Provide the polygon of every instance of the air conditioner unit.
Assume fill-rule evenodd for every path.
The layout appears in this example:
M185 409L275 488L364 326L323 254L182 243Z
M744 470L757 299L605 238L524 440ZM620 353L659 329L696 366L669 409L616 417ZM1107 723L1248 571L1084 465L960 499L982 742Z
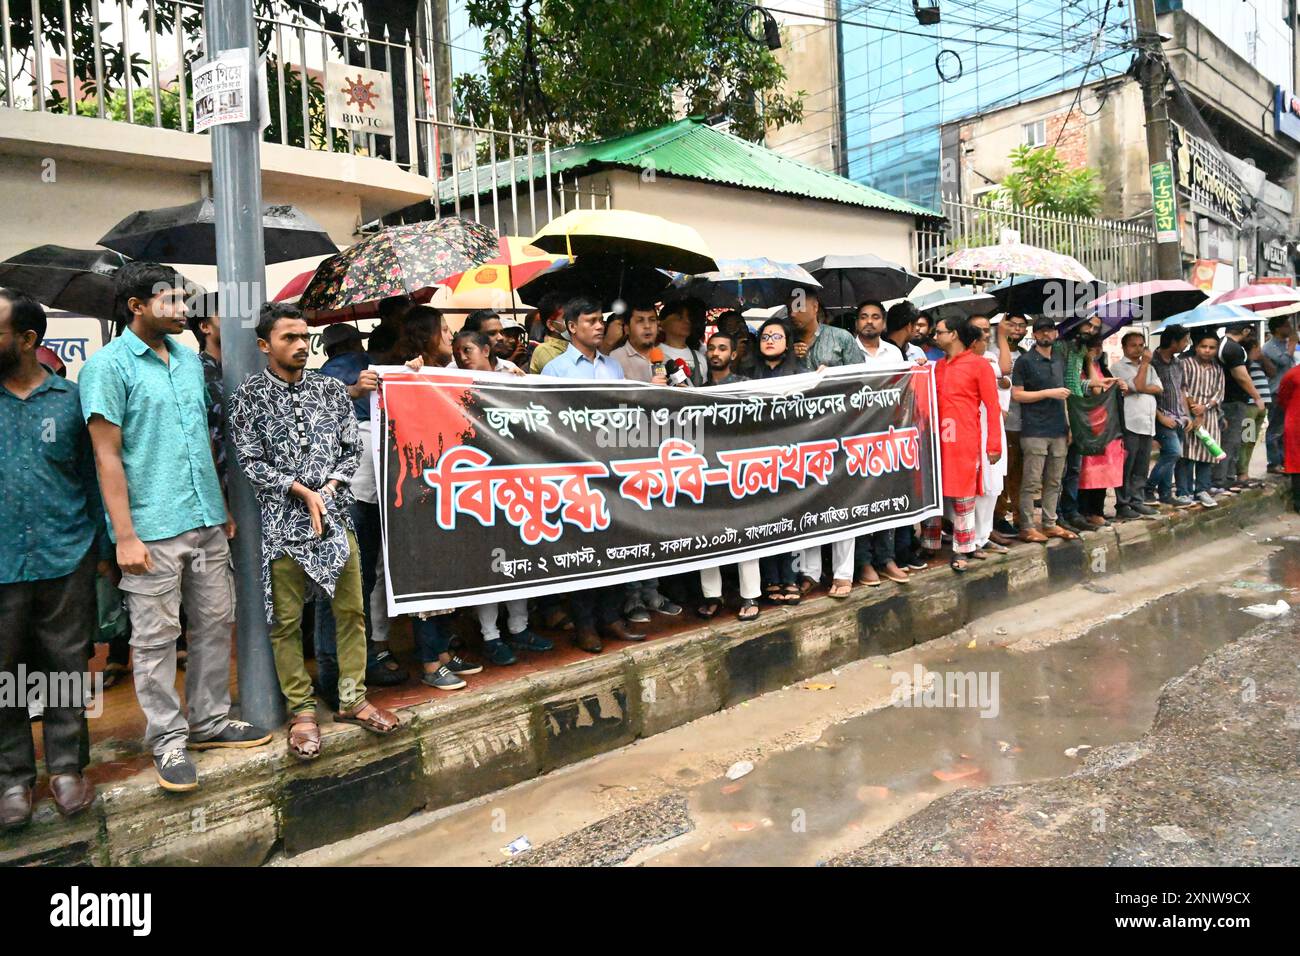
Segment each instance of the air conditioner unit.
M938 24L941 18L940 9L937 0L913 0L914 13L919 23L926 26Z

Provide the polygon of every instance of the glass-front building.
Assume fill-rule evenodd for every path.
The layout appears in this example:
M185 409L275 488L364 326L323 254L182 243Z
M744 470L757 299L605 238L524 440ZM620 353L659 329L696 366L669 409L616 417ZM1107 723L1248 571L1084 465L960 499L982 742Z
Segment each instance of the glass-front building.
M1132 53L1124 44L1131 37L1130 4L1113 0L920 0L920 7L939 7L940 23L926 26L919 23L911 0L840 0L837 6L840 58L841 116L845 174L851 179L932 208L938 208L941 182L941 126L952 119L1010 105L1078 85L1085 74L1091 81L1125 71Z

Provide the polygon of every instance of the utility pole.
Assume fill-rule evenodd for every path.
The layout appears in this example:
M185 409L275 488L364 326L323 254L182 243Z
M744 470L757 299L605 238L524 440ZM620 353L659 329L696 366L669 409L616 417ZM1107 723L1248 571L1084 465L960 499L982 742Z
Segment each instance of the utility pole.
M229 397L248 375L261 371L263 364L256 342L256 321L265 297L265 260L262 225L258 50L252 0L205 0L204 13L206 53L210 59L225 50L244 49L248 54L249 120L211 127L212 181L216 218L218 284L222 326L223 385ZM262 587L260 509L227 435L228 493L238 532L232 543L236 583L237 673L241 717L260 727L271 728L284 722L284 708L270 645Z
M1133 7L1137 30L1137 43L1140 56L1139 76L1142 87L1148 153L1156 232L1156 270L1158 279L1183 279L1181 253L1181 233L1178 227L1176 190L1174 184L1170 151L1170 123L1168 114L1161 40L1157 27L1155 0L1134 0Z

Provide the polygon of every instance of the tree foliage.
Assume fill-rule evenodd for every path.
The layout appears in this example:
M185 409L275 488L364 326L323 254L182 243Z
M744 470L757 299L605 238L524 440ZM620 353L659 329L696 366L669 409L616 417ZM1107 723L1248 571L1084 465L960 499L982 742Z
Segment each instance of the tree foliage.
M484 30L484 75L463 74L454 79L459 108L472 111L480 124L491 117L498 126L550 123L552 135L561 142L614 135L669 123L683 112L728 119L736 135L759 140L767 127L777 128L802 118L802 93L784 93L785 72L771 52L742 33L738 18L744 6L724 0L468 0L470 23Z
M1097 172L1090 168L1070 169L1054 147L1031 147L1021 144L1010 155L1013 172L1005 176L996 194L997 200L1022 208L1030 208L1053 213L1081 216L1095 216L1102 207L1102 187Z

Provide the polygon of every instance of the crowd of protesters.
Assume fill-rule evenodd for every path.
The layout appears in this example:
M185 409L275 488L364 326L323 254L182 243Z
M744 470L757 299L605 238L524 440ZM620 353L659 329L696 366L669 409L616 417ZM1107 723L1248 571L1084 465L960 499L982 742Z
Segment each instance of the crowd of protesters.
M685 601L707 620L724 608L724 575L736 574L740 620L758 618L762 605L794 605L822 583L840 600L859 587L905 586L950 544L949 568L957 574L1018 542L1043 543L1105 526L1108 493L1114 491L1114 521L1151 517L1164 507L1211 507L1250 484L1249 461L1266 413L1268 470L1300 474L1300 413L1294 332L1287 318L1273 318L1262 346L1250 325L1229 328L1222 340L1212 331L1166 327L1154 348L1138 330L1122 334L1123 359L1108 367L1098 319L1087 320L1064 334L1049 318L923 315L909 302L862 301L845 329L830 323L815 290L797 290L782 317L767 318L754 330L738 311L708 316L700 301L634 301L612 316L586 297L545 296L529 324L489 311L472 312L454 335L440 310L398 297L380 303L380 321L368 335L347 324L328 326L320 340L327 359L319 371L307 370L311 331L295 307L273 304L262 309L255 333L267 366L226 396L222 384L219 303L208 299L194 315L177 272L158 263L132 262L115 275L125 330L86 363L76 384L43 369L36 356L46 329L45 313L33 300L0 290L0 419L12 443L0 461L0 620L0 670L23 664L60 672L87 672L103 586L120 590L129 618L130 672L160 787L183 792L199 786L190 750L257 747L272 733L232 716L229 690L234 593L228 541L238 532L225 502L229 476L236 467L252 486L261 511L263 601L279 685L287 705L289 752L306 761L322 753L316 697L340 720L387 736L401 721L368 698L367 688L405 683L410 674L390 648L377 489L368 422L378 366L441 367L575 379L635 380L663 386L707 388L849 366L888 371L931 365L937 400L943 516L798 552L767 556L660 582L654 579L410 618L421 681L440 691L460 690L474 674L553 650L554 641L532 629L568 632L576 648L598 654L608 641L638 642L654 616L679 617ZM84 707L74 701L50 700L44 712L45 757L56 807L71 816L92 803ZM26 710L0 706L0 827L29 822L37 768ZM1121 424L1096 441L1088 410L1113 389ZM124 647L110 648L108 673L120 680L128 671ZM174 338L188 325L201 345L197 354ZM185 669L185 706L176 690L178 667Z

